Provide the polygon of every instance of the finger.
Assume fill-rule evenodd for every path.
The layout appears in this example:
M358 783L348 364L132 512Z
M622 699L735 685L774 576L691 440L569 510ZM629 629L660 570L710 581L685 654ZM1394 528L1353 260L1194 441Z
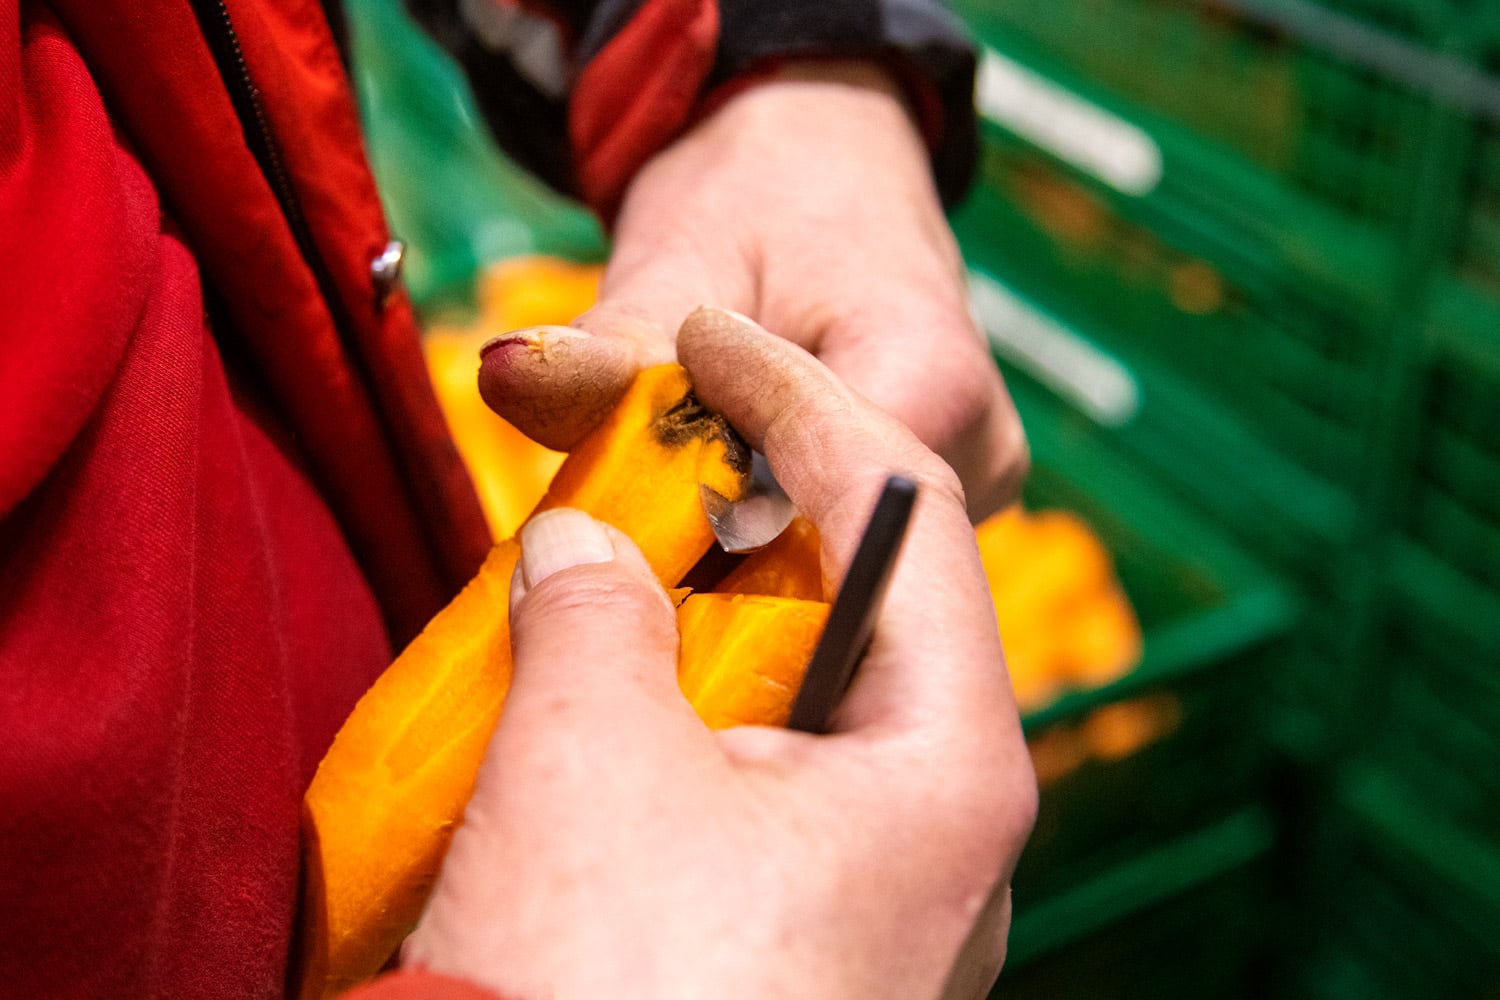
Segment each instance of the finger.
M854 393L809 354L731 313L704 309L691 314L680 332L678 350L701 398L766 453L778 477L802 512L815 522L823 539L825 575L840 580L886 476L893 471L914 476L924 487L871 645L853 688L832 721L837 729L882 724L948 729L951 720L994 724L980 739L991 749L1011 756L1019 734L1002 660L993 610L960 486L950 468L917 441L903 425Z
M679 692L676 681L677 637L675 612L643 556L627 536L574 509L557 509L535 517L521 530L521 555L512 584L510 629L514 673L504 715L495 740L505 746L492 752L503 760L509 756L518 768L539 758L554 770L563 758L573 759L584 734L592 754L620 769L653 755L677 731L707 736Z
M575 320L572 326L543 326L514 331L493 339L482 347L478 391L490 407L539 443L557 450L569 450L609 412L641 369L674 360L670 340L664 330L634 311L622 307L601 305Z

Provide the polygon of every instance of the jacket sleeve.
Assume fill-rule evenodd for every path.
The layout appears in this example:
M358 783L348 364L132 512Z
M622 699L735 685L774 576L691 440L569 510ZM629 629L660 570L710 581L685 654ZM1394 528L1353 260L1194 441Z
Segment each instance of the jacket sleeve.
M972 100L975 58L963 27L939 0L492 0L406 0L415 15L465 69L480 108L501 144L514 159L564 192L583 198L608 219L636 170L693 122L712 98L786 60L813 57L874 59L886 65L906 88L931 152L935 178L946 202L956 201L971 180L977 153L977 133Z

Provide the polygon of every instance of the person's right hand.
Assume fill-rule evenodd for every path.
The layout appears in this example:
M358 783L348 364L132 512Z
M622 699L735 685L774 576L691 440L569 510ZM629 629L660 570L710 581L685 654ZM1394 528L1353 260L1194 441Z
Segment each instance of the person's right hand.
M898 471L919 481L922 493L870 647L827 736L749 727L713 733L697 719L675 684L677 636L673 611L633 543L578 511L551 511L526 527L511 603L514 675L506 709L421 924L406 944L406 961L473 980L519 998L892 998L979 997L989 988L1004 957L1011 873L1035 816L1036 788L1004 664L993 610L957 476L901 424L852 392L803 350L723 311L699 310L684 324L677 347L701 398L763 450L793 499L820 529L827 591L837 589L886 475Z
M963 263L935 188L925 143L894 77L875 63L796 59L733 97L654 157L630 182L613 234L613 250L596 306L564 328L519 331L493 341L482 362L478 385L495 411L547 447L568 451L617 400L640 368L673 360L675 332L693 308L703 303L734 309L814 354L851 387L902 422L954 467L964 484L970 517L976 523L1017 499L1030 460L1021 421L970 311Z

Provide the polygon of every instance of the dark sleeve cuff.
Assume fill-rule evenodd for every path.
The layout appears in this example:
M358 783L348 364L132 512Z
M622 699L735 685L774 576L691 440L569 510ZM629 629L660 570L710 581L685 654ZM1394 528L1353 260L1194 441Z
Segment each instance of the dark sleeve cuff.
M817 58L872 60L886 67L905 89L930 148L935 179L946 204L958 200L971 179L977 158L977 130L973 104L975 53L961 25L938 0L527 0L518 4L504 0L406 0L412 11L466 69L481 109L500 143L521 163L565 192L580 195L609 221L635 173L704 113L705 104L755 79L778 60Z
M934 0L685 0L646 0L632 17L593 54L575 82L569 109L569 132L576 174L583 197L609 221L633 175L654 155L710 109L766 76L788 59L871 59L888 69L905 90L931 153L935 180L946 205L958 200L971 182L977 158L977 129L973 103L975 53L960 24Z
M707 87L715 89L771 58L856 58L873 60L888 70L905 91L931 153L935 180L946 205L951 205L964 194L973 177L978 155L978 131L973 99L976 60L974 48L962 24L937 0L822 0L816 3L794 0L719 0L722 33Z

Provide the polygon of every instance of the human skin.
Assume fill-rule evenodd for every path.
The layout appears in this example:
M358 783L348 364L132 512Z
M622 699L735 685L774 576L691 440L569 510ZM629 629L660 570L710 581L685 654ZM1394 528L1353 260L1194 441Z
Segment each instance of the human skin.
M1003 961L1011 873L1036 813L1036 789L960 484L951 469L896 420L856 394L803 350L729 313L702 309L685 322L676 347L705 403L730 419L766 455L796 504L819 527L829 579L840 579L886 475L897 470L920 482L921 495L868 652L825 737L752 726L712 733L697 719L675 684L675 614L636 547L578 511L554 512L525 529L510 610L515 673L508 702L422 921L405 947L405 962L470 979L515 998L862 998L980 997Z
M962 262L932 182L926 149L890 77L869 63L799 61L738 94L646 165L631 183L619 214L599 305L571 324L588 334L552 335L558 350L521 351L516 340L485 353L480 388L493 407L540 442L565 450L581 437L642 366L674 360L674 334L685 315L703 303L738 311L815 354L856 390L901 420L960 474L974 521L1015 500L1028 463L1024 434L1008 394L969 313Z

